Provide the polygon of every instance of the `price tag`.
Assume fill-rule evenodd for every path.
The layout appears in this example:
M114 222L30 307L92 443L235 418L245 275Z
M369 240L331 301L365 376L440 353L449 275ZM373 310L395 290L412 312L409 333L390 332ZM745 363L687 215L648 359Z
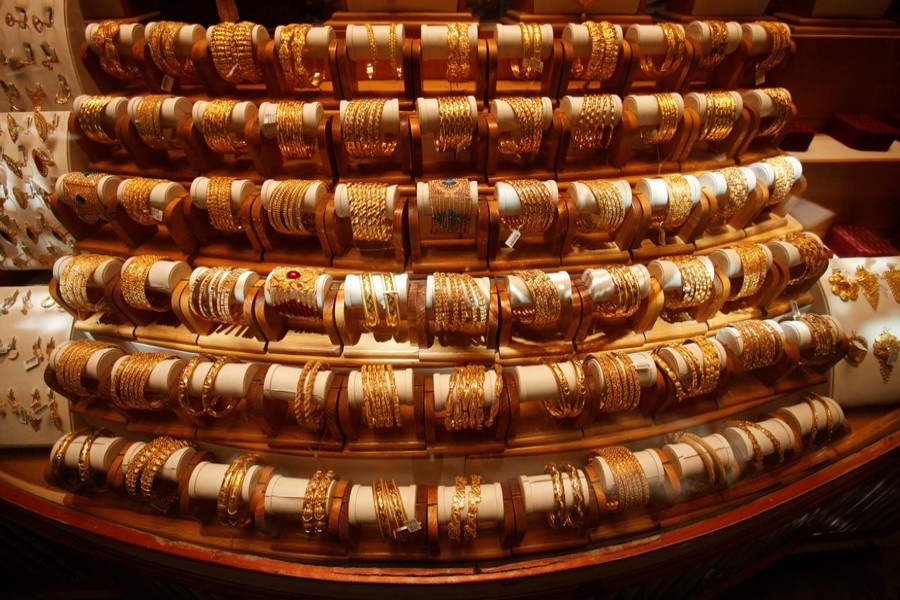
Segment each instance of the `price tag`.
M515 245L521 236L521 232L519 228L512 231L512 232L506 240L505 245L510 248L514 248Z
M263 125L269 127L275 126L276 122L276 112L266 111L263 116Z
M24 408L20 408L16 413L20 424L24 425L28 424L28 420L26 411Z
M793 319L794 318L796 318L801 315L801 313L798 305L796 301L797 300L791 300L790 305L791 310Z
M167 74L166 73L163 77L160 87L162 91L167 92L171 92L173 88L175 82L174 78Z
M528 67L533 71L537 73L542 73L543 69L543 61L532 57L528 61Z
M665 231L661 226L658 231L658 245L662 246L666 245L666 236Z
M35 368L41 364L41 359L36 356L34 356L24 361L25 369L27 372Z
M236 64L232 66L232 67L228 73L225 78L226 80L230 80L233 76L238 67L238 65Z
M163 211L154 207L150 207L150 214L153 219L159 222L163 221Z
M765 82L766 77L765 76L765 71L760 70L755 72L755 85L758 86L763 85Z

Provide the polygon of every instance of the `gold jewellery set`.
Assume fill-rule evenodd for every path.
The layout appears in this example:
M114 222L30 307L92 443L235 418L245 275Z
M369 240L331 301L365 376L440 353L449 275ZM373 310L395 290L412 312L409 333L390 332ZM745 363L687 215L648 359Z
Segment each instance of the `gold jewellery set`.
M580 213L576 221L576 228L583 233L603 232L612 233L617 232L624 222L626 215L626 209L622 202L621 196L617 187L607 180L597 179L599 180L581 180L577 182L587 187L593 197L596 207L596 211Z
M234 299L236 286L241 276L248 272L249 269L224 267L210 267L202 272L191 281L188 290L190 311L194 314L208 321L227 324L245 325L245 318L242 304Z
M470 180L462 178L457 179L429 180L428 185L429 202L431 211L430 222L430 234L451 234L461 236L468 234L477 206L472 202Z
M346 189L350 212L350 220L354 244L359 245L384 247L392 241L393 231L393 216L388 212L387 201L388 185L377 183L351 183L346 185Z
M23 406L16 397L15 389L9 388L5 401L0 401L0 418L7 418L7 405L20 424L30 426L34 432L38 432L42 428L44 420L44 413L48 411L49 421L57 431L63 432L63 420L59 410L59 403L53 390L47 388L47 403L43 402L40 390L35 387L31 393L31 401L27 406Z
M397 146L397 136L382 132L383 113L387 100L383 99L357 99L347 103L341 122L341 128L345 150L350 157L360 159L386 157L391 155Z
M312 73L303 58L307 48L307 36L312 26L308 24L290 24L284 26L281 31L281 38L277 53L279 62L285 75L285 79L292 88L298 87L305 88L318 88L322 83L324 76L324 64L320 64L317 68L312 66Z
M586 65L581 57L576 57L572 64L572 73L576 79L580 79L588 83L592 81L603 81L612 77L618 62L619 48L617 35L614 25L605 21L598 22L586 21L582 24L587 28L590 39L590 53Z
M226 81L233 83L259 83L263 81L263 74L255 59L255 53L253 43L253 30L258 25L246 21L242 21L237 23L225 22L212 26L211 31L209 49L216 70L220 77Z
M497 364L492 369L496 376L493 392L493 398L489 408L485 410L486 396L485 389L488 369L481 365L467 365L454 368L450 378L449 390L446 399L444 424L447 431L476 430L491 427L498 414L504 387L502 368Z
M543 137L543 104L541 98L510 97L502 99L510 106L517 126L513 131L501 133L499 140L499 149L501 153L523 156L531 156L537 154L540 148Z
M572 135L572 142L576 150L595 150L608 147L611 141L617 118L614 96L607 94L583 96L582 106L577 122L573 128Z
M98 23L90 38L90 45L97 50L101 66L105 72L122 81L135 81L141 77L140 71L136 66L123 64L117 44L119 39L120 27L117 21L108 20Z

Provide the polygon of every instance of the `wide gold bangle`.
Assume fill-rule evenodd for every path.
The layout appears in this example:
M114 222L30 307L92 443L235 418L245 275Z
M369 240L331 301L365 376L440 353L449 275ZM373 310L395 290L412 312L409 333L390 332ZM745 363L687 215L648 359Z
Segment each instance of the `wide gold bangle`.
M64 203L73 209L80 220L91 225L95 224L102 219L106 211L97 187L101 179L107 176L101 173L85 172L71 172L62 176L62 199Z
M321 320L322 312L317 303L316 282L326 272L322 268L299 268L280 266L272 270L266 281L266 290L271 301L271 305L280 313L292 318Z
M783 353L784 347L783 341L781 336L769 322L757 320L749 320L737 323L731 326L740 334L742 348L740 358L741 367L745 372L769 366L778 360Z
M615 103L612 95L608 94L583 96L581 111L575 124L572 129L572 142L576 150L595 150L607 147L611 141L616 119Z
M147 35L147 42L150 49L152 60L161 71L174 78L195 78L197 74L196 68L189 55L179 56L176 50L179 35L182 28L189 25L183 22L163 21L157 21L154 27L150 29Z
M446 75L448 83L463 83L469 81L470 65L470 47L468 29L469 23L447 23L448 58Z
M140 255L131 258L123 268L121 274L120 284L125 302L135 308L157 312L164 312L171 309L168 299L156 297L154 302L147 294L147 279L150 271L157 262L169 259L163 256L149 255Z
M667 204L665 217L660 227L668 232L680 228L687 220L693 210L693 193L689 182L683 175L677 174L661 175L660 178L666 183L667 193Z
M726 222L739 212L746 204L749 197L749 192L747 179L741 168L735 167L730 167L713 172L723 175L726 182L726 195L724 200L718 204L718 214L722 221Z
M162 129L162 107L164 102L172 96L163 95L140 96L134 110L134 117L133 122L140 138L149 146L156 149L167 150L171 144L167 139Z
M760 290L767 276L768 268L767 255L761 244L747 242L734 245L730 248L737 253L743 269L743 274L740 288L729 295L731 301L752 296Z
M387 201L388 184L376 183L349 183L346 187L354 242L386 244L391 241L393 234L393 215L388 214Z
M467 234L475 211L471 197L470 183L468 179L428 180L428 193L431 212L430 225L430 233L435 234L454 234L463 235Z
M77 311L104 312L109 309L103 298L96 302L91 300L89 286L94 273L99 266L111 258L110 257L96 254L81 254L72 257L64 266L60 274L59 283L59 291L64 303Z
M248 513L249 505L242 499L244 481L251 468L262 463L261 457L256 454L246 454L241 456L229 465L220 488L217 501L217 511L220 523L227 526L236 527L246 527L252 520Z
M653 56L644 54L640 56L640 68L645 77L649 79L661 79L671 74L682 64L685 54L685 36L683 28L679 25L672 23L664 22L658 24L664 35L666 46L666 53L661 63L657 66Z
M822 243L812 236L802 232L798 232L786 235L782 240L791 244L799 251L802 260L803 268L799 274L790 279L789 284L794 285L806 284L820 277L827 267L829 257Z
M781 156L771 157L762 161L773 169L773 184L766 207L771 207L779 205L786 200L794 184L796 176L793 163L787 157Z
M128 82L141 78L141 72L136 66L123 64L117 44L117 38L119 37L120 27L118 22L113 20L106 20L99 23L91 36L90 45L97 49L101 67L105 72L120 80Z
M212 56L214 66L220 77L227 81L234 83L260 83L263 79L262 73L255 59L252 36L256 24L246 21L242 21L237 23L225 22L212 26L209 49Z

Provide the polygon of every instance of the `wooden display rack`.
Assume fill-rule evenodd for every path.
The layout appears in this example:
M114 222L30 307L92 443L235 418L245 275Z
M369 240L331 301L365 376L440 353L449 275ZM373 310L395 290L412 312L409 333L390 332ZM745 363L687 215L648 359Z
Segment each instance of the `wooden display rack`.
M506 446L506 438L512 416L510 411L506 384L504 380L504 392L500 398L495 398L494 402L499 402L498 412L491 427L486 427L480 430L470 430L452 431L447 429L445 423L446 411L437 411L435 401L434 379L428 374L424 380L425 436L428 450L446 456L457 454L491 454L503 452Z
M469 231L466 235L431 233L431 215L429 210L419 211L414 187L410 192L405 186L399 190L401 194L409 194L408 211L408 219L410 240L410 260L409 269L412 276L422 276L441 271L462 271L474 276L484 275L488 269L487 260L490 226L489 203L481 197L491 192L487 185L479 185L479 197L477 213L469 225Z
M561 266L575 276L579 276L585 268L594 267L611 264L622 264L631 261L630 249L634 246L636 237L639 231L645 231L648 227L650 215L641 204L633 201L632 206L627 210L624 221L617 231L581 231L578 226L579 214L573 200L568 195L568 185L565 193L569 224L567 228L561 252Z
M342 126L339 116L334 117L331 127L335 169L337 180L342 182L353 181L372 181L395 184L408 183L412 180L412 164L410 150L409 123L409 116L401 109L400 121L396 147L391 155L385 157L356 159L347 154L343 139Z
M126 257L153 233L152 226L144 226L133 221L126 215L114 197L104 202L104 214L98 223L90 225L81 220L74 210L59 198L56 193L51 193L49 206L55 217L75 240L74 246L78 251ZM119 220L120 211L124 220Z
M490 153L488 127L487 121L479 115L476 117L472 135L472 141L469 147L459 152L453 151L438 152L434 143L435 138L434 134L423 134L418 116L414 113L408 116L412 172L414 178L418 180L450 178L466 178L483 182L486 176L487 160Z
M340 427L346 437L346 450L351 452L362 451L383 452L424 450L426 446L425 429L424 382L426 375L417 371L414 376L412 405L400 404L402 426L388 429L372 429L367 426L362 407L358 409L350 406L347 385L349 377L343 379L337 406Z
M74 318L74 326L76 330L89 332L95 335L104 336L129 340L134 338L135 321L139 318L136 311L122 301L121 293L117 291L120 285L120 277L117 273L103 288L88 286L87 295L89 301L96 305L102 302L103 310L95 311L85 311L76 309L65 302L59 289L59 283L54 277L49 282L49 292L54 301Z
M507 438L507 446L512 449L521 447L551 445L569 442L577 442L584 438L579 417L558 419L550 415L539 398L523 403L514 375L504 373L505 385L509 402L510 422ZM591 403L589 397L585 402L586 407Z
M581 298L583 316L575 337L576 348L579 353L583 353L612 350L621 350L643 346L645 341L645 332L652 330L656 324L663 309L664 297L661 286L655 278L650 278L650 293L641 303L636 313L630 317L606 317L597 313L592 295L583 282L579 279L575 281L575 289Z
M491 232L488 259L490 272L510 272L517 269L544 269L560 267L562 248L570 222L570 214L566 199L561 193L558 200L556 214L552 223L544 232L522 234L512 249L506 246L505 242L513 232L501 219L498 202L495 196L489 197L488 204L490 211Z
M711 89L734 90L741 88L764 86L766 80L780 81L785 68L796 53L796 44L794 40L790 40L788 53L782 61L764 73L761 78L757 79L755 65L761 60L750 52L750 41L742 37L739 47L733 52L727 55L717 69L708 77L707 84ZM755 20L774 20L774 18L763 17Z
M784 205L768 207L769 197L769 191L764 185L758 185L759 208L750 221L744 228L747 241L756 241L763 238L769 238L774 239L776 230L783 230L783 235L802 228L800 224L786 213ZM786 198L794 196L801 197L805 193L807 182L805 176L801 176L793 185Z
M236 264L259 263L262 257L263 248L253 225L254 205L261 202L259 193L252 193L246 197L236 217L242 228L240 232L226 233L216 230L211 224L207 210L198 208L192 201L185 202L184 206L188 221L200 244L199 252L195 260L195 266L231 266Z
M750 113L750 118L746 136L738 155L739 164L747 165L779 154L778 148L787 134L792 123L796 121L798 115L796 106L792 101L791 108L791 115L780 132L773 135L761 136L760 132L765 130L769 123L771 117L763 118L755 108L749 105L744 109Z
M685 223L676 231L660 233L660 229L649 229L651 210L649 199L644 198L643 194L635 191L633 195L634 201L632 210L636 212L640 206L641 217L640 222L646 224L643 229L636 230L632 252L633 259L638 262L644 262L673 255L692 254L695 250L694 242L703 234L713 217L716 204L715 199L707 190L701 190L700 200L693 208Z
M499 356L507 365L509 360L532 360L538 357L554 356L563 357L572 354L574 340L584 317L582 299L575 280L573 280L568 301L562 299L560 317L556 322L543 326L534 326L523 323L514 317L511 305L508 277L500 277L496 284L500 306Z
M120 57L123 67L133 66L137 68L141 75L138 79L132 82L126 82L111 75L102 68L99 56L95 53L86 40L82 42L79 48L80 60L101 94L106 94L121 92L129 95L142 94L145 90L150 94L167 93L171 90L165 90L164 75L152 60L148 44L144 39L134 42L130 52L123 53Z
M451 83L446 80L447 60L425 60L422 53L421 39L412 39L413 75L413 85L414 99L419 97L432 98L446 96L473 95L480 108L486 106L486 90L489 70L488 39L478 39L476 48L469 65L470 80L463 83ZM447 20L440 24L451 22L463 22Z
M721 310L731 291L730 279L716 267L712 292L708 300L700 305L676 310L688 319L683 321L666 321L666 306L660 314L661 318L652 329L645 332L645 339L648 344L656 344L677 339L685 339L704 334L709 328L709 322L714 319Z
M398 195L393 214L393 237L389 243L376 248L361 248L354 243L350 217L340 217L335 213L334 196L328 193L325 211L325 230L328 235L329 245L333 253L332 265L335 272L343 274L369 270L373 264L378 264L380 270L393 273L402 273L405 267L408 244L408 222L406 209L407 199Z

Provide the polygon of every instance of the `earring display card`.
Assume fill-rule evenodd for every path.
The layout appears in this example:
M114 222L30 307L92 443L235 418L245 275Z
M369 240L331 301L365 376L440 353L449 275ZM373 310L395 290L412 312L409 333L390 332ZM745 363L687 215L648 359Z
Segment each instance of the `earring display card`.
M71 430L68 400L57 394L52 394L44 381L44 374L52 349L70 339L74 319L51 300L47 286L24 286L20 287L0 287L0 383L0 447L30 447L51 446L61 435ZM27 314L22 313L27 305Z

